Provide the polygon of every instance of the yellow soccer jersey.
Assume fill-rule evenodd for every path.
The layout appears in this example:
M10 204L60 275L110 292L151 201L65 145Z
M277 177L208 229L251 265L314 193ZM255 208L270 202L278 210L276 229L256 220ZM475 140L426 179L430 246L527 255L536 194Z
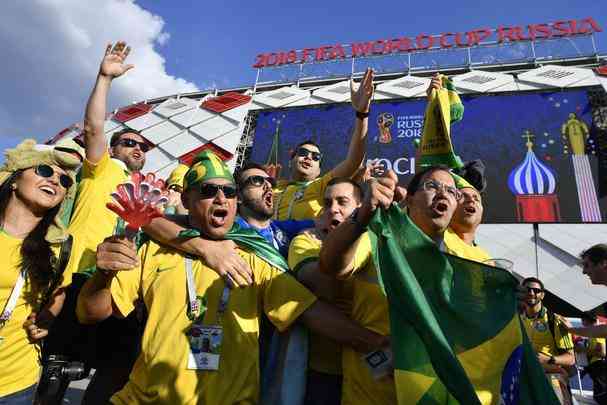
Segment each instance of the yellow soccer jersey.
M387 298L380 286L377 271L373 263L369 236L366 232L359 239L352 278L353 284L353 296L352 319L356 321L363 326L383 335L390 335L389 311ZM344 347L343 356L343 369L344 377L343 386L342 405L391 405L397 403L396 392L393 377L385 377L376 381L361 358L361 354L348 347ZM465 256L471 251L452 248L453 239L444 238L444 250L448 253L471 260L477 260L476 256L472 257Z
M606 338L591 338L588 345L589 351L595 351L601 344L604 348L606 343ZM588 359L589 364L590 364L597 361L602 359L602 357L595 355L590 355L589 354Z
M528 318L524 312L521 316L526 332L533 347L537 353L543 353L549 356L556 356L561 352L573 349L573 343L571 335L568 333L561 317L557 315L554 316L554 337L552 334L550 328L548 314L546 308L543 307L537 318Z
M336 342L330 339L311 332L310 337L309 368L315 371L329 374L338 375L342 375L342 346ZM296 273L301 266L312 261L318 261L320 250L323 243L309 232L304 232L295 237L291 242L289 249L288 261L290 269ZM344 300L344 291L338 291L337 295ZM343 282L336 287L343 287Z
M37 383L40 374L39 353L39 345L29 343L28 337L23 325L27 318L33 311L38 310L32 299L40 297L31 290L31 285L26 282L17 301L16 305L11 317L0 330L0 335L3 339L0 345L0 391L0 397L22 390ZM0 271L0 304L4 308L16 283L21 267L21 256L20 251L23 240L15 238L0 230L0 257L2 257L2 271ZM61 285L65 286L71 283L71 274L66 267ZM52 246L55 255L58 255L60 246ZM78 241L74 239L73 246L77 247Z
M459 257L464 257L471 260L483 263L492 258L485 250L478 246L472 246L466 243L450 228L445 231L444 238L445 244L447 245L450 253Z
M309 182L289 182L284 180L280 181L274 191L275 198L274 203L277 211L276 219L281 220L293 219L298 220L313 219L318 216L322 209L324 193L328 182L334 177L331 171L322 176Z
M107 237L112 235L117 223L118 216L107 208L106 204L112 200L110 194L116 190L117 186L127 180L126 167L123 163L110 158L107 151L96 165L85 160L82 171L82 179L79 185L72 218L68 229L75 239L79 239L80 252L74 252L79 254L80 260L72 271L76 272L89 271L95 267L95 257L97 246Z
M113 281L111 287L112 298L120 313L126 316L133 310L135 302L142 293L149 315L142 341L142 351L124 388L111 398L113 404L257 404L259 400L259 318L263 311L280 331L284 331L303 312L317 299L290 275L272 267L254 255L243 251L238 251L253 271L255 282L252 286L231 290L226 311L222 318L223 340L219 371L187 370L189 346L186 332L192 324L187 315L187 302L185 261L183 256L175 250L163 247L159 248L151 241L140 248L141 268L120 272ZM197 295L206 297L207 309L203 322L205 326L217 323L217 309L225 285L223 279L196 259L192 265Z

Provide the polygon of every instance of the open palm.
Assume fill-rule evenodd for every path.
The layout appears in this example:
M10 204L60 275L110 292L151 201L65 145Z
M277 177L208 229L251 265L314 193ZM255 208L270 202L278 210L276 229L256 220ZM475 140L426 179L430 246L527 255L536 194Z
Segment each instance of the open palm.
M130 52L130 47L126 46L126 42L118 41L115 45L109 44L106 48L105 54L100 66L100 74L112 78L120 77L127 71L135 66L131 64L125 64L124 62Z
M354 82L353 80L350 80L351 97L351 102L354 109L359 112L365 113L369 111L370 103L371 102L374 90L373 83L373 69L368 68L365 73L361 82L357 89L355 89Z

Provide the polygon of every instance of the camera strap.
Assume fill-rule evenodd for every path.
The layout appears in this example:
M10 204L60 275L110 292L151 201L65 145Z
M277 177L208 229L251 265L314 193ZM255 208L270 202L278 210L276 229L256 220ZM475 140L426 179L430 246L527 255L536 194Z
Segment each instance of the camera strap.
M11 294L0 317L0 329L4 326L6 322L10 319L15 308L19 297L25 283L26 271L22 269L19 273L16 283L12 290Z

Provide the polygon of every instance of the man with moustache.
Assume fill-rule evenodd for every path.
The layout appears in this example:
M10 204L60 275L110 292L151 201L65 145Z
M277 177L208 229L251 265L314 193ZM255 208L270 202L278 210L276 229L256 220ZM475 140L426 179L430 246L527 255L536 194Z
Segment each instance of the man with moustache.
M289 249L289 266L291 270L302 283L314 292L316 296L340 309L349 316L351 303L350 283L338 281L333 277L320 272L318 266L318 260L323 241L327 235L348 219L361 204L363 192L359 184L349 179L343 178L333 178L327 185L323 201L323 211L314 229L308 229L294 238ZM310 334L310 346L305 403L332 405L341 403L342 381L342 346L336 342L316 334Z
M387 208L393 203L397 180L395 173L389 170L384 177L371 179L369 183L369 189L361 206L349 218L326 236L320 254L320 270L339 279L350 279L353 286L352 319L382 335L390 335L388 303L386 296L381 289L371 255L371 244L365 229L377 208ZM406 204L409 216L414 223L445 252L455 254L445 237L445 233L461 198L461 193L456 187L454 179L448 168L444 166L434 166L418 171L407 187ZM356 404L383 405L393 404L397 402L393 376L384 373L372 362L345 347L343 354L343 371L344 375L342 405Z
M334 177L342 177L349 178L353 176L362 164L365 154L368 129L368 120L370 105L373 94L373 72L368 68L357 90L354 89L353 81L351 81L351 103L355 113L355 121L354 128L346 158L324 175L320 176L322 157L322 153L318 144L311 140L307 140L296 146L289 163L291 171L291 180L280 181L275 189L275 200L276 218L280 220L294 219L299 220L315 218L320 212L322 208L322 201L327 183Z
M149 403L162 404L257 404L259 400L259 318L264 313L279 330L285 330L298 318L312 330L362 350L382 346L385 338L364 328L356 327L338 311L319 301L304 287L266 259L249 251L238 249L238 253L253 270L253 283L247 288L229 289L226 281L199 259L193 259L172 248L158 245L153 240L146 243L137 251L132 243L123 238L110 237L99 246L97 253L97 271L83 288L78 301L78 315L81 322L92 323L113 316L124 317L133 311L135 302L142 297L149 314L142 345L142 351L125 386L110 399L113 404ZM236 186L228 168L213 152L205 151L196 158L184 181L183 203L189 211L190 233L198 233L211 240L221 240L232 228L236 212Z

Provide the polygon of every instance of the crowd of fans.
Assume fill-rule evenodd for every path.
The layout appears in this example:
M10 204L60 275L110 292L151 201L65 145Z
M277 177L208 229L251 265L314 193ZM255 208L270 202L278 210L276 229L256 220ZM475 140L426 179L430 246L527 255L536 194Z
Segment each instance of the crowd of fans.
M458 175L445 166L420 168L405 188L399 187L396 174L375 165L364 167L369 111L373 93L373 72L369 69L351 96L355 124L346 158L338 165L321 175L322 150L312 140L296 145L290 161L290 179L277 181L259 163L247 162L234 174L212 151L200 154L190 166L179 165L167 180L169 198L163 217L154 219L133 241L120 235L125 223L106 206L117 186L144 167L150 144L136 131L128 129L115 133L107 145L104 129L107 99L112 82L134 66L125 64L130 48L122 41L107 47L85 114L83 146L69 139L52 146L40 146L29 140L8 151L0 173L0 255L5 258L0 278L0 299L3 306L0 329L0 404L53 403L39 378L49 372L52 354L62 354L96 370L84 396L83 404L161 403L166 404L396 404L396 394L390 368L369 361L367 354L379 352L390 358L390 329L388 303L379 283L366 228L375 211L399 203L413 222L443 252L490 265L493 257L476 243L476 232L483 215L482 163L474 162ZM545 290L541 280L528 278L521 283L522 321L540 362L563 404L571 401L568 379L575 364L574 351L586 353L588 369L598 387L605 378L605 327L589 315L582 328L571 328L565 320L542 305ZM607 285L607 245L598 245L582 253L584 271L594 283ZM592 338L574 344L570 332ZM596 391L596 401L605 401L605 393ZM433 79L429 91L442 85Z

